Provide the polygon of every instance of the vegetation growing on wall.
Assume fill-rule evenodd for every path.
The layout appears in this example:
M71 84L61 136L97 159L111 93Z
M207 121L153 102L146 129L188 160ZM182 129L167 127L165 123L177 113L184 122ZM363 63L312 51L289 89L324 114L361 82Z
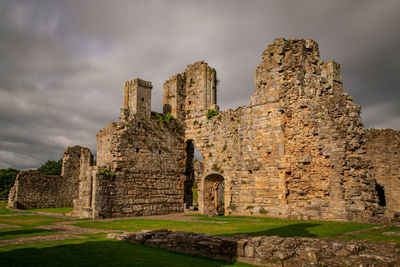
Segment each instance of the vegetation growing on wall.
M218 112L214 109L209 109L206 114L207 119L212 119L213 117L218 115Z
M159 120L160 124L164 125L164 124L168 125L173 119L175 119L173 115L171 113L167 113L162 115L156 114L157 119Z
M99 171L99 174L109 176L113 176L116 175L112 173L111 170L107 169L103 169Z

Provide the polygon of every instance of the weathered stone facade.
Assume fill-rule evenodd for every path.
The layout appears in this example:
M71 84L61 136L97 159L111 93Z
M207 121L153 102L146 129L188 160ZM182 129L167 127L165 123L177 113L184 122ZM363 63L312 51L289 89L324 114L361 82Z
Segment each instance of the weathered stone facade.
M150 91L152 87L151 82L135 79L125 83L124 94L124 106L121 110L120 122L113 123L98 132L97 137L98 153L97 166L91 167L86 163L82 163L81 166L88 166L81 170L80 179L81 183L79 197L74 204L74 214L83 217L114 217L165 214L183 211L183 195L185 175L185 150L182 126L176 121L161 123L158 118L159 114L151 113L150 109L151 97Z
M237 261L262 266L383 266L399 266L400 262L400 249L393 244L381 243L362 241L342 241L330 239L319 239L295 237L291 238L286 238L275 236L264 236L252 237L244 235L231 237L219 236L211 236L206 234L189 232L174 232L166 230L156 230L150 231L144 230L139 232L133 233L128 232L123 234L109 234L108 237L130 242L136 244L142 244L147 246L161 248L177 252L223 260L228 261Z
M359 115L360 109L343 90L339 65L333 61L323 62L319 56L318 45L312 40L292 40L278 39L263 52L262 59L255 72L255 92L251 98L250 105L220 112L216 102L217 79L215 70L202 61L187 66L184 72L170 77L164 84L163 94L164 114L170 113L176 118L169 124L160 124L151 112L151 83L138 79L124 83L124 105L119 122L111 124L98 133L98 165L91 173L92 200L90 217L100 216L105 217L158 214L182 211L182 203L187 207L192 205L192 184L197 181L199 211L206 215L229 214L265 215L288 218L373 221L396 217L399 206L395 199L387 202L392 212L385 212L385 207L380 205L375 176L387 173L386 166L398 166L398 160L388 163L384 160L374 165L379 158L367 152L378 148L367 149L367 136ZM195 168L193 164L193 141L205 159ZM400 191L396 185L386 197L393 198ZM395 185L398 181L394 170L389 180ZM112 175L100 175L100 169L109 169ZM391 153L398 151L398 147L392 147Z
M14 185L9 193L8 207L13 208L29 209L34 208L72 207L74 199L78 197L79 178L80 168L80 159L82 146L74 146L72 147L67 147L63 156L63 163L61 176L55 175L45 175L34 170L22 171L18 174Z
M367 149L366 158L370 160L373 164L372 175L376 180L377 184L377 190L380 204L385 208L386 217L400 217L400 131L389 129L378 130L380 129L372 129L366 132L367 143Z
M97 165L92 167L90 150L82 149L79 164L79 173L72 174L80 180L78 196L74 202L74 215L88 218L163 214L182 211L192 205L192 188L195 183L198 187L198 207L201 213L208 215L227 214L264 215L287 218L364 221L396 220L400 211L399 194L399 131L392 130L380 131L363 129L360 116L360 106L355 105L348 94L344 93L339 64L332 61L325 62L320 59L318 45L312 40L287 40L279 38L262 53L262 60L255 72L255 90L249 105L223 111L219 111L216 100L217 74L215 70L202 61L189 65L183 72L170 77L163 85L163 115L151 112L151 82L135 79L124 84L124 104L121 110L119 121L111 123L97 134ZM194 144L205 159L193 165Z
M277 39L263 54L263 60L256 70L256 89L249 106L223 111L211 118L204 116L210 108L218 109L215 102L215 71L202 62L198 62L189 66L182 74L172 76L164 87L164 105L171 106L171 110L176 117L181 119L185 125L185 141L193 140L204 158L204 169L199 190L199 209L203 214L216 215L217 186L223 180L225 184L224 196L225 214L253 214L306 219L362 220L376 216L383 212L378 205L375 182L371 173L371 163L363 156L366 152L365 135L359 114L361 108L353 104L352 98L343 92L339 65L331 61L323 62L320 58L317 44L311 40L291 40ZM166 93L166 87L171 92L171 84L175 84L180 93ZM179 101L174 100L179 94Z

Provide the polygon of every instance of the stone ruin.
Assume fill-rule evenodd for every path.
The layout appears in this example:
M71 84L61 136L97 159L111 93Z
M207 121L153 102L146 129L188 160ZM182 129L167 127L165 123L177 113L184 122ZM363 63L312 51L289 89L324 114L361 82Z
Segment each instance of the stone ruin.
M382 221L398 220L400 211L400 130L364 130L360 116L361 107L354 104L351 96L344 92L339 64L332 61L325 62L320 59L317 42L310 40L286 39L279 38L262 53L262 60L255 72L255 91L250 100L250 105L222 111L217 106L217 84L216 71L203 61L188 65L184 72L171 76L163 85L163 115L151 111L151 82L135 79L124 83L124 101L119 121L111 123L97 134L97 163L94 167L90 149L79 147L67 148L64 158L63 176L50 178L31 171L21 172L10 194L9 206L22 207L74 206L73 216L98 218L164 214L181 212L193 205L193 185L197 185L199 212L206 215L229 214L251 215L287 218L377 222ZM194 162L194 146L202 153L203 161Z

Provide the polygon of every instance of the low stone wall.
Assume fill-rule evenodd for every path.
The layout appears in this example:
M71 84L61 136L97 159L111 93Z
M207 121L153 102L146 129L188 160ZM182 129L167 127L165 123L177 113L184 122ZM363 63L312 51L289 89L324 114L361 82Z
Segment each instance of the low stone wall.
M8 206L12 208L28 209L37 208L71 207L72 207L72 201L75 190L69 181L63 176L55 176L45 175L33 170L21 171L18 175L9 196L9 202Z
M137 244L160 248L182 253L201 256L228 261L238 261L263 266L400 266L400 248L388 243L376 243L364 241L341 241L329 239L317 239L296 237L288 238L284 238L276 236L266 236L252 237L244 235L231 237L216 236L212 236L200 233L186 232L174 232L166 230L156 230L150 231L144 230L139 232L119 234L109 234L108 237Z

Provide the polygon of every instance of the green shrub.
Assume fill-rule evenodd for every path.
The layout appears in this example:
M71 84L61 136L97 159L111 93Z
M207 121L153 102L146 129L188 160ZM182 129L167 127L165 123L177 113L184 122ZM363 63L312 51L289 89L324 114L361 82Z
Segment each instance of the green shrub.
M212 167L213 170L217 172L220 170L220 169L216 163L214 163Z
M260 214L267 214L268 212L269 211L265 210L262 206L259 211Z
M159 120L160 124L167 124L167 125L174 119L175 119L173 115L171 113L167 113L163 115L156 114L157 119Z
M101 170L100 169L99 174L109 176L113 176L116 175L112 173L111 170L110 170L106 168Z
M219 114L218 113L215 109L209 109L206 114L207 119L211 119L215 116Z

